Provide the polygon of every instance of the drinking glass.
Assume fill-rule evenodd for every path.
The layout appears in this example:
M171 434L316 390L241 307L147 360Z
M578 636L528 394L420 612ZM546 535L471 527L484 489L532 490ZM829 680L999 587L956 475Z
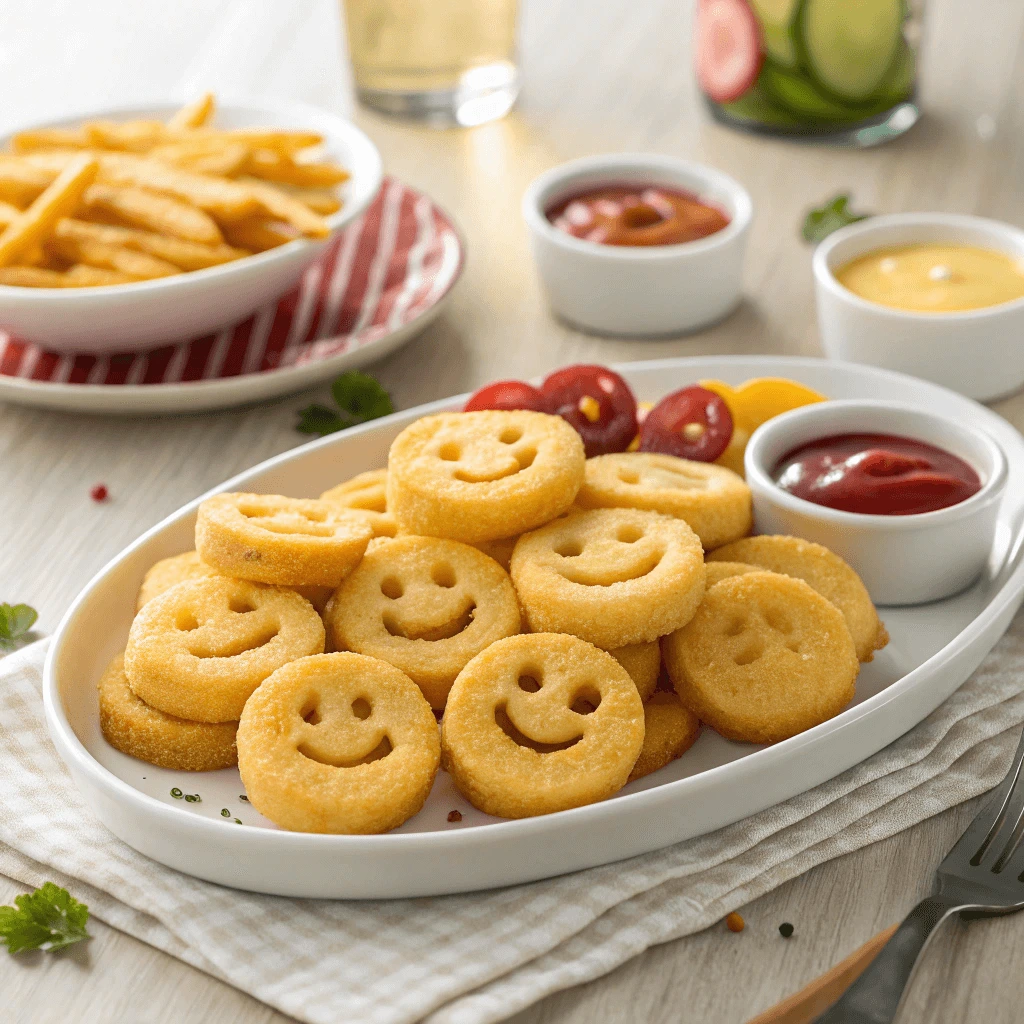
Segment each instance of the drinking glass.
M515 59L515 42L518 0L343 0L349 47L358 98L363 104L381 111L438 124L473 125L503 117L511 108L518 93L519 77Z

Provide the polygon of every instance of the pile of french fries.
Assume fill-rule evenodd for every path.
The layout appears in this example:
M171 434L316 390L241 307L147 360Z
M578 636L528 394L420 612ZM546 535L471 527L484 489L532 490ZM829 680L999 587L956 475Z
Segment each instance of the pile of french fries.
M74 129L33 129L13 136L9 153L0 153L0 284L30 287L83 287L130 283L193 271L236 260L283 244L298 237L323 238L330 233L325 217L342 207L334 190L350 176L341 166L313 158L323 138L314 132L261 129L214 129L215 97L208 94L176 112L168 121L87 122Z

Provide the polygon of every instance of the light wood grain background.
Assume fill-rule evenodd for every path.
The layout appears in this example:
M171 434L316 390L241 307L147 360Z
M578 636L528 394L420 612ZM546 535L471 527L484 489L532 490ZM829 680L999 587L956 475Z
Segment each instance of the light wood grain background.
M846 188L865 211L937 210L978 213L1024 225L1024 6L1017 0L927 0L923 96L927 117L908 137L877 150L853 152L753 139L708 123L692 85L689 55L690 4L671 0L524 0L521 36L525 87L517 112L497 124L441 133L354 112L380 147L388 171L425 190L452 213L468 238L469 264L448 311L421 339L373 368L402 408L474 387L495 376L530 376L570 361L610 361L724 352L817 354L809 252L797 235L804 208ZM523 188L536 173L564 159L609 150L652 150L720 165L748 185L756 204L743 307L717 328L685 338L645 343L588 337L555 322L547 312L533 272L517 207ZM0 407L0 600L29 602L40 610L39 631L48 633L88 578L138 534L199 493L248 466L304 441L294 430L295 413L317 390L250 408L214 414L129 421ZM216 89L228 94L300 99L343 112L352 112L336 10L331 0L157 0L72 2L0 0L0 128L70 111ZM873 847L820 867L744 909L748 930L737 936L721 927L651 950L600 981L549 998L515 1018L518 1024L619 1022L737 1024L805 983L911 907L928 889L931 872L975 810L967 804ZM64 958L0 958L0 1017L17 1021L266 1022L285 1019L245 995L96 922L94 942ZM936 1024L1022 1020L1024 917L951 927L931 945L901 1020ZM1016 424L1024 426L1024 397L996 406ZM109 486L111 501L94 505L87 492L98 481ZM9 901L19 887L0 876L0 901ZM786 919L797 929L788 943L775 930Z

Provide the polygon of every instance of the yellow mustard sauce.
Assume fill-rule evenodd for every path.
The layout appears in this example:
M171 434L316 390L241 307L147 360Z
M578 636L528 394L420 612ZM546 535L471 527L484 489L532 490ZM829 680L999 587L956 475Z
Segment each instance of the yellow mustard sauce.
M943 313L984 308L1024 297L1024 259L999 251L966 245L928 243L881 249L862 255L835 271L837 281L861 298L893 308L928 313Z

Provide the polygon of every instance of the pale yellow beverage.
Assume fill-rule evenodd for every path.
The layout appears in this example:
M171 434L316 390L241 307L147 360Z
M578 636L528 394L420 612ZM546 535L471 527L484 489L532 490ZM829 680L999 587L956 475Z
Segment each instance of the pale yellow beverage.
M366 104L385 111L445 123L478 124L504 115L511 107L518 91L518 76L515 60L515 39L518 0L343 0L350 55L359 98Z

